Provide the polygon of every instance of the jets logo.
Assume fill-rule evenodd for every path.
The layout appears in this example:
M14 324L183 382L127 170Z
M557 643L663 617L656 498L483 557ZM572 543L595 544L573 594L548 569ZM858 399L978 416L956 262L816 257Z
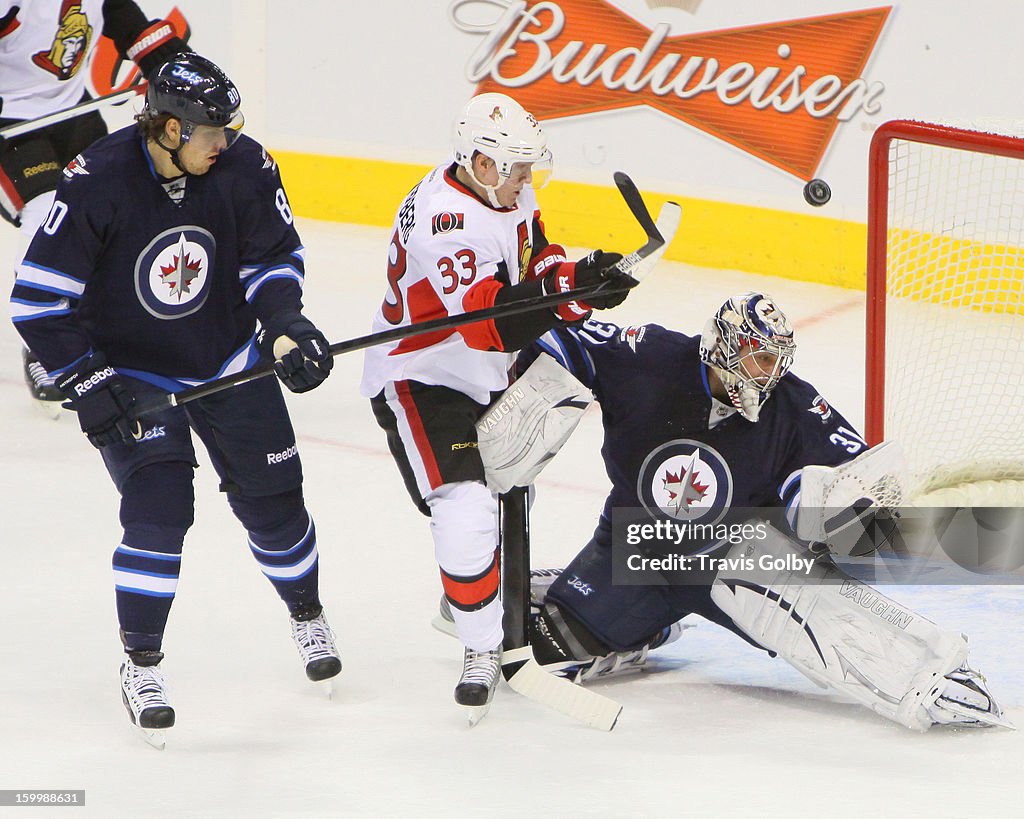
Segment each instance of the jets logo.
M632 351L635 353L639 343L641 343L646 333L646 326L629 326L620 331L620 341L626 342Z
M731 473L719 452L695 440L679 439L662 445L648 455L641 468L638 480L637 493L645 509L655 518L699 523L715 523L721 518L731 503L733 484Z
M80 2L72 0L64 0L61 4L58 28L48 51L41 51L32 55L32 62L40 68L54 75L61 81L67 80L76 74L86 56L94 29L90 24Z
M210 270L215 258L216 243L210 232L195 226L179 226L160 233L142 252L137 259L135 270L136 293L144 308L156 318L171 320L192 314L201 308L210 293Z
M80 154L69 162L62 172L69 180L74 178L74 175L89 175L89 171L85 168L86 162L83 156Z
M819 416L822 423L826 423L832 416L832 409L822 396L819 394L814 397L811 406L808 411Z

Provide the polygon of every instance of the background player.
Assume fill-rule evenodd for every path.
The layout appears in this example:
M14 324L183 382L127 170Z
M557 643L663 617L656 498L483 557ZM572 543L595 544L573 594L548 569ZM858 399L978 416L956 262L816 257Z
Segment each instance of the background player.
M743 521L761 507L776 507L775 526L792 535L800 516L818 512L800 504L807 465L851 465L867 446L851 425L810 385L789 372L795 351L793 331L781 309L764 293L742 293L726 301L697 338L652 325L624 328L593 321L547 334L522 356L522 365L547 352L593 391L601 405L605 432L602 453L612 487L592 539L550 587L534 629L533 644L540 663L585 660L581 679L645 662L647 651L678 635L672 624L691 613L700 615L787 659L805 674L910 727L922 728L937 721L976 725L998 720L1000 712L980 676L966 665L966 641L916 617L888 636L888 620L859 621L860 608L837 593L838 583L864 589L823 560L807 578L798 606L783 582L698 570L663 572L654 585L614 583L613 514L690 524ZM883 534L884 522L862 509L857 539L837 522L823 535L847 555L873 546ZM714 556L751 555L732 543L692 537L672 545L673 552ZM752 547L795 557L809 554L782 533ZM775 626L803 627L798 635L772 640ZM828 650L840 644L850 665L841 669ZM792 647L807 644L809 635L822 650L805 656ZM893 660L871 654L871 646L888 642ZM856 683L856 669L868 668L873 685ZM898 699L886 703L878 691L896 692Z
M329 376L332 364L326 339L302 313L303 252L275 161L254 141L238 133L243 123L238 90L217 66L196 54L182 53L158 69L151 80L139 125L122 129L94 144L64 172L54 203L20 265L12 299L15 324L77 412L82 429L100 453L121 497L122 540L113 556L118 614L126 657L121 674L123 694L132 719L145 729L163 729L175 722L159 667L163 634L177 582L184 536L193 521L193 471L196 465L190 427L206 447L232 510L247 530L252 554L289 609L293 635L310 680L335 676L342 667L318 597L318 557L314 524L303 502L301 468L291 424L277 380L260 379L139 419L134 413L137 402L245 369L275 349L279 379L296 393L313 389Z
M428 515L443 584L465 649L463 673L455 690L456 702L473 709L487 708L499 670L502 631L498 573L498 498L486 487L473 425L494 394L507 386L514 353L554 326L584 319L592 308L608 308L622 302L624 292L501 320L482 322L371 348L366 352L361 390L370 401L408 490L420 511ZM612 268L622 255L595 251L579 262L566 262L564 248L547 241L534 192L550 174L551 156L544 133L534 117L507 95L488 93L470 99L454 128L454 161L433 169L412 191L399 208L390 245L385 298L372 323L375 331L593 284L618 275Z
M85 79L90 58L103 35L112 39L121 57L135 61L145 76L187 47L166 20L149 20L133 0L0 0L0 129L71 107L86 99ZM90 144L107 133L107 126L99 112L92 112L7 140L0 139L0 215L20 229L26 246L49 210L62 168ZM23 349L24 375L31 394L42 402L58 402L64 400L49 374L28 347ZM59 413L59 404L53 403L53 414ZM14 267L22 260L20 251Z

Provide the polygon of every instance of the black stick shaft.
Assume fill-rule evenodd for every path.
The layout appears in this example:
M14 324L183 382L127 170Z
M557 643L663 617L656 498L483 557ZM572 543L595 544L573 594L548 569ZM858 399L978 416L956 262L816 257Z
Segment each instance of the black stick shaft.
M351 339L330 345L329 352L334 356L401 339L435 331L452 329L472 323L515 315L580 299L585 300L599 293L603 295L628 291L629 287L612 287L606 282L565 292L535 297L453 316L447 316ZM251 380L263 377L274 372L273 362L268 362L236 374L215 380L195 387L140 403L134 411L137 417L172 406L178 406Z
M530 536L528 502L528 489L521 487L516 487L500 496L500 516L502 571L501 576L503 608L504 649L509 650L529 645L530 555ZM506 679L517 671L521 664L503 665L503 672Z

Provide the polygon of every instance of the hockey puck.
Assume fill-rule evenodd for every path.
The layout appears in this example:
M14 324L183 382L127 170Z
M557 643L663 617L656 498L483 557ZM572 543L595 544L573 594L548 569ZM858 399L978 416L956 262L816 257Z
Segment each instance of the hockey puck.
M817 207L821 207L829 202L831 197L831 190L829 185L822 179L816 178L809 181L803 188L803 195L806 202L811 205Z

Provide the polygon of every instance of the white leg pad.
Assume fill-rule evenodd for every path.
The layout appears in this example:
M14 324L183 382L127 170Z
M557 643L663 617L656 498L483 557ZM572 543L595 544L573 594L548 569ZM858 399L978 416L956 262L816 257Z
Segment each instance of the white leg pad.
M751 540L735 545L727 556L736 567L721 570L712 586L711 598L750 638L777 654L818 685L868 707L879 714L912 729L925 731L934 721L927 711L946 685L945 675L960 667L967 658L967 638L945 630L840 571L828 561L816 560L807 571L804 567L771 572L759 567L759 559L766 555L790 564L813 557L806 549L768 525L768 538Z

